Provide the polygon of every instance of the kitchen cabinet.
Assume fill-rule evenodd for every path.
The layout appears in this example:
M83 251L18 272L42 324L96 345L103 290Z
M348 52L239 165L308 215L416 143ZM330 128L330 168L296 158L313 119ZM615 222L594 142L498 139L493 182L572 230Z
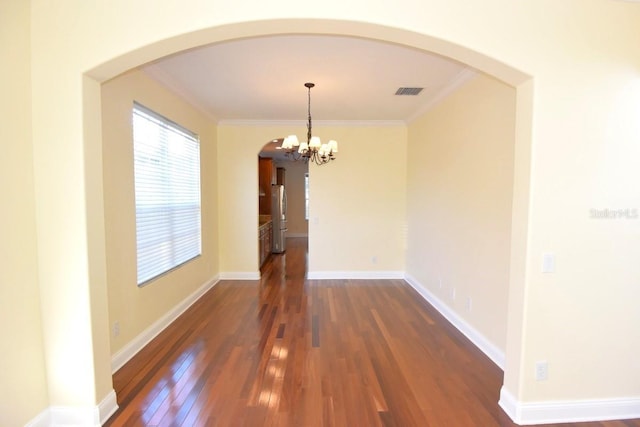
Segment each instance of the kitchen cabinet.
M272 239L272 221L269 220L259 226L259 253L260 265L261 267L271 253Z
M259 157L259 215L271 215L271 187L276 181L274 164L272 159Z

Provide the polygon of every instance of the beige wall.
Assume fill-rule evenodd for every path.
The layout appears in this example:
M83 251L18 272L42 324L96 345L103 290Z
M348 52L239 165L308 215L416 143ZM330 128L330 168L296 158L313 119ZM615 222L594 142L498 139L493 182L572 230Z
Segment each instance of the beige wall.
M309 273L317 277L330 276L335 272L404 272L406 213L406 126L352 126L339 128L318 128L318 134L325 139L336 139L339 143L338 159L328 165L310 167L309 260Z
M266 143L287 133L287 128L275 126L243 126L220 124L217 129L218 149L217 177L219 184L218 202L220 207L219 216L220 271L223 277L259 278L258 239L258 154Z
M313 133L323 140L336 139L340 145L339 159L326 166L309 165L310 185L309 259L309 272L402 271L404 258L405 178L406 130L404 126L322 126L315 124ZM304 134L304 126L249 126L225 124L218 126L219 181L224 184L219 189L220 222L221 272L235 274L257 274L258 265L257 250L258 186L257 155L266 141L292 133ZM366 147L373 147L373 151L367 154L366 162L357 157ZM371 261L371 257L378 257L375 263Z
M31 47L31 108L19 110L3 101L13 120L12 131L20 134L31 122L35 208L26 190L26 202L11 213L19 222L35 216L36 230L22 223L26 235L37 236L38 279L42 309L43 341L50 404L70 408L94 406L104 398L110 359L92 343L106 340L100 332L106 322L106 301L89 296L91 288L104 286L100 255L104 231L97 210L103 189L95 167L100 145L99 83L145 62L194 46L235 38L286 32L344 34L387 40L451 57L499 78L517 88L511 268L506 354L505 386L516 405L540 402L622 399L640 396L639 336L640 312L634 305L640 298L638 241L640 221L630 219L596 220L589 218L590 208L631 209L638 208L638 168L640 56L634 41L640 39L640 8L633 2L606 0L546 0L521 2L488 0L481 4L473 0L399 0L393 11L381 4L328 0L314 8L292 0L281 0L260 4L250 0L211 2L200 0L162 0L162 7L148 9L146 3L121 0L98 1L88 9L81 0L58 2L31 0L30 40L24 8L10 9L8 19L22 27L12 27L11 46ZM3 77L18 72L10 87L25 85L25 62L1 71ZM535 360L548 360L550 376L546 382L536 382L533 376ZM557 273L541 274L541 255L549 252L557 256ZM19 328L31 343L38 337L31 320ZM18 258L32 267L34 245L27 245L26 253ZM19 410L21 419L32 415L32 407ZM26 164L30 155L18 150ZM39 389L37 378L31 385Z
M287 231L286 235L290 237L308 236L308 222L305 218L305 188L304 184L305 178L309 165L303 162L283 161L277 161L275 166L285 168L286 172L286 180L285 185L287 196L288 209L287 216Z
M45 375L38 280L37 246L35 224L35 200L33 182L33 160L31 134L30 39L30 7L28 2L0 2L0 55L3 59L0 70L0 115L4 118L0 130L0 198L2 205L0 212L0 364L2 371L0 386L0 425L7 426L23 425L48 406L47 384Z
M218 261L216 137L215 125L194 109L141 72L133 71L105 83L102 88L104 199L105 209L109 323L120 322L120 336L111 336L111 353L115 353L191 294L218 274ZM161 276L142 287L137 287L135 204L131 115L134 100L196 133L200 136L201 183L202 255L165 275Z
M515 117L515 89L482 74L466 84L429 112L409 125L408 164L408 236L407 273L461 317L504 354L506 347L506 335L510 253Z

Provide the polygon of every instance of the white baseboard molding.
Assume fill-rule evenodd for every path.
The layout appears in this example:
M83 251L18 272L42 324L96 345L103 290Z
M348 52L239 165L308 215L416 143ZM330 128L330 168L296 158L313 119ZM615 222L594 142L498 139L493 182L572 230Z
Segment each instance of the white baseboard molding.
M287 238L291 238L308 237L308 234L306 233L288 233L287 231L286 236Z
M254 272L224 272L219 275L220 280L260 280L260 271Z
M640 398L636 397L630 398L591 400L563 401L533 402L529 403L517 401L513 395L503 386L500 393L499 405L514 422L521 425L567 423L605 421L640 418Z
M404 273L401 271L309 271L307 274L307 279L312 280L326 280L349 279L367 279L371 280L378 279L404 279Z
M407 283L411 286L428 302L473 343L477 347L497 365L503 370L505 365L505 353L488 340L486 337L470 325L457 313L433 294L415 278L407 273L404 277Z
M101 425L99 415L99 410L97 406L91 407L77 407L55 406L49 407L50 415L50 427L77 426L97 427Z
M112 389L107 395L100 403L98 406L99 412L100 425L104 424L118 409L117 398L115 391Z
M35 417L25 424L25 427L48 427L52 426L50 410L51 409L47 408Z
M82 427L99 427L107 421L108 419L118 408L115 391L111 390L103 400L96 406L52 406L46 409L24 426L27 427L69 427L73 426Z
M203 295L210 289L218 283L220 279L219 276L215 276L178 304L141 333L121 349L113 355L111 363L112 373L114 373L118 370L145 346L184 312Z

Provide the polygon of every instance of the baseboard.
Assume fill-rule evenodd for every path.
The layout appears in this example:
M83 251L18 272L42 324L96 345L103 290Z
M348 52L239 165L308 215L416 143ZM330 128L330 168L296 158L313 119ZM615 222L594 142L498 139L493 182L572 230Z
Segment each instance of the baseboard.
M288 238L293 238L308 237L308 234L306 233L287 233L286 236Z
M220 276L215 276L178 304L141 333L130 342L112 356L111 366L113 374L118 370L145 346L177 318L210 289L220 281Z
M500 395L498 404L509 417L516 423L521 424L519 421L520 417L518 405L518 402L512 394L508 391L503 384L500 391Z
M517 401L511 393L503 386L500 393L499 405L515 423L522 425L588 422L629 419L640 418L640 398L628 398L593 400L563 401L557 401L525 403Z
M74 426L87 426L97 427L101 425L98 406L88 407L73 407L53 406L49 408L50 414L51 427Z
M307 279L312 280L321 280L352 279L367 279L371 280L378 279L404 279L404 273L400 271L311 271L307 273Z
M260 272L259 271L255 272L224 272L219 275L220 280L260 280Z
M66 427L73 426L84 427L86 426L99 427L105 423L108 419L118 408L115 391L111 390L98 406L92 407L75 407L52 406L46 409L33 419L26 424L25 427Z
M482 334L466 322L464 319L432 293L415 278L407 273L404 278L408 284L414 288L421 296L437 310L487 356L498 366L503 370L505 365L505 353L493 344Z
M25 427L48 427L52 426L50 410L48 407L39 414L31 420L25 424Z
M115 391L112 389L107 395L100 403L98 406L100 425L104 424L118 409L117 398Z

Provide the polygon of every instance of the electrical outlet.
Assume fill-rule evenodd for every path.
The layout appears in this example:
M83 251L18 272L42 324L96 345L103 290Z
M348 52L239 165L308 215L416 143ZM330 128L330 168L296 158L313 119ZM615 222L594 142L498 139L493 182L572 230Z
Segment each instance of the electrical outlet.
M535 377L536 381L544 381L548 379L548 365L547 361L537 361L535 367Z
M120 334L120 326L118 321L115 321L113 325L113 333L114 337L118 337Z
M465 307L467 311L471 311L472 305L472 299L471 297L467 297L465 303Z
M450 295L451 299L454 300L455 300L456 296L456 290L455 288L451 288Z
M441 277L439 277L438 280L438 285L439 289L442 289L443 287L443 282Z
M378 258L377 260L377 256L372 256L371 259L371 263L373 264L377 264Z

